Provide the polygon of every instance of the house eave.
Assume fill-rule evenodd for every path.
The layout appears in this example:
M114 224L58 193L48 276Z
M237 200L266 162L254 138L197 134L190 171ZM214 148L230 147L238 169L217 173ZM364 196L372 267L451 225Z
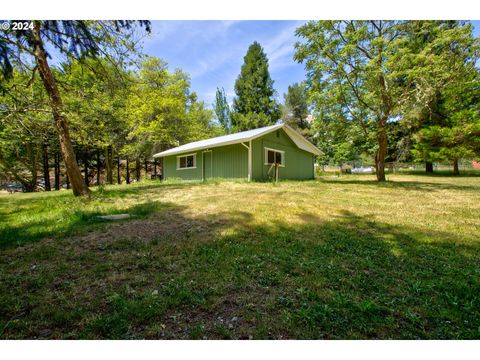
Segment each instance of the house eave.
M317 147L312 144L300 134L288 125L284 124L280 124L277 126L275 126L268 130L252 136L234 140L215 144L200 145L200 146L187 149L181 149L175 152L175 148L159 153L153 155L153 158L160 158L168 156L172 156L194 151L209 149L219 147L249 142L282 128L283 128L289 137L293 140L297 147L303 150L311 153L318 156L324 154Z

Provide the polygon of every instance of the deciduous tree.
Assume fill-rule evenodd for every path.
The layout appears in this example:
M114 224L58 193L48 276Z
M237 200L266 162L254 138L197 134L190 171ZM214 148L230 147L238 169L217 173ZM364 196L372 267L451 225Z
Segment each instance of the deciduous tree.
M295 83L289 86L288 85L288 90L284 97L284 102L282 118L284 122L297 129L303 130L308 129L309 125L307 121L307 117L310 112L309 107L310 103L307 91L304 83Z
M30 56L35 62L33 73L38 72L48 95L53 116L59 137L60 147L74 195L89 196L89 191L83 180L78 166L70 137L69 124L64 112L63 101L54 75L48 60L49 56L47 48L53 48L67 57L81 59L88 57L94 57L103 52L108 53L108 48L118 50L127 48L131 51L134 47L127 33L126 37L122 37L122 29L129 29L133 26L131 21L33 21L33 26L28 30L8 31L0 35L0 57L3 77L7 78L11 75L13 68L12 64L19 64L31 69L24 61L25 56ZM139 22L145 26L149 31L149 22Z
M214 105L214 109L217 119L225 131L226 133L230 133L231 129L230 108L223 88L221 89L217 88L216 92L216 96Z

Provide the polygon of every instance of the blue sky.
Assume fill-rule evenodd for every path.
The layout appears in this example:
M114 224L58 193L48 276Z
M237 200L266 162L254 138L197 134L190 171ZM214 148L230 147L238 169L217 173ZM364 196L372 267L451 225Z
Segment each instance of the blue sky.
M234 95L233 87L249 45L254 41L258 41L264 49L269 60L269 68L279 100L283 99L283 95L289 85L295 82L302 81L305 77L305 72L302 65L293 61L294 49L293 45L296 40L294 30L306 21L153 21L152 26L152 36L144 42L145 53L167 60L171 69L179 67L191 75L192 90L196 91L200 99L210 105L214 100L216 87L223 87L230 102Z
M215 92L217 87L223 87L227 94L230 102L234 95L234 83L239 73L245 55L249 45L254 41L258 41L264 49L269 60L269 67L279 101L283 101L283 95L287 90L288 85L305 79L304 67L293 60L295 38L294 30L306 21L153 21L152 26L152 35L144 42L144 50L147 54L161 58L167 61L171 69L178 67L190 74L193 91L197 92L199 98L210 105L214 100ZM476 36L480 36L480 21L473 21Z

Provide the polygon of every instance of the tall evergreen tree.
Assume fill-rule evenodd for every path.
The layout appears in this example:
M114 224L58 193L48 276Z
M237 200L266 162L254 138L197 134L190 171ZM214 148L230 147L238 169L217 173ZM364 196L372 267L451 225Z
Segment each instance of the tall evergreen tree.
M230 108L223 88L221 89L217 88L216 93L216 97L214 105L214 110L217 118L220 123L224 129L226 133L229 133L231 128L230 112Z
M280 111L278 103L274 100L275 91L273 87L273 81L270 76L268 68L268 60L266 55L261 46L258 42L254 42L249 48L245 57L240 74L235 83L235 90L236 96L233 102L232 124L235 129L240 131L262 127L276 123L280 116Z
M455 82L449 86L436 97L435 116L434 120L422 127L415 136L416 143L412 154L419 160L429 159L433 161L450 161L453 165L453 175L459 175L459 159L473 159L480 155L480 109L478 105L480 101L480 78L478 70L463 71L463 81Z

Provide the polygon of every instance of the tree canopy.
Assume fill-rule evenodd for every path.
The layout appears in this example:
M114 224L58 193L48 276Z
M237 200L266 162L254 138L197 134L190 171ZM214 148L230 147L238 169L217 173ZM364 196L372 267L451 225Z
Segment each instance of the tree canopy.
M223 128L226 133L230 132L232 127L231 122L230 106L229 105L225 94L225 90L217 88L214 106L214 109L217 119Z
M1 84L12 76L14 65L32 72L32 78L38 72L48 96L54 122L56 126L62 155L72 186L73 193L77 196L89 196L89 190L82 178L70 136L69 123L64 112L64 106L57 81L49 63L50 55L47 51L51 48L70 59L81 61L87 58L96 58L101 54L105 57L111 59L116 58L120 65L128 58L126 54L135 50L135 41L132 37L132 32L135 21L44 21L34 20L29 30L18 30L2 32L0 36L0 54L1 72L0 85L4 92L8 90ZM144 26L149 33L150 25L149 21L139 21L140 26Z
M304 130L309 127L309 123L307 121L307 116L311 113L309 108L310 102L306 87L304 83L295 83L288 86L288 90L286 94L284 94L284 102L282 119L286 123L298 129Z
M388 149L388 123L401 119L413 104L423 107L431 101L432 94L442 90L450 83L456 81L456 74L461 67L470 64L473 39L470 26L461 22L419 21L319 21L308 23L297 29L296 33L300 40L296 45L295 59L305 64L307 71L307 84L311 98L317 111L330 112L330 117L349 122L356 122L368 138L371 134L377 140L373 147L377 177L378 181L385 181L385 165ZM426 33L429 39L420 40Z
M280 119L280 109L274 97L275 93L273 86L273 81L270 76L268 68L268 60L266 55L261 46L258 42L254 42L248 49L247 53L244 58L244 64L242 65L240 74L235 83L234 89L236 96L233 101L233 112L231 115L232 125L236 130L240 131L252 129L274 124Z

